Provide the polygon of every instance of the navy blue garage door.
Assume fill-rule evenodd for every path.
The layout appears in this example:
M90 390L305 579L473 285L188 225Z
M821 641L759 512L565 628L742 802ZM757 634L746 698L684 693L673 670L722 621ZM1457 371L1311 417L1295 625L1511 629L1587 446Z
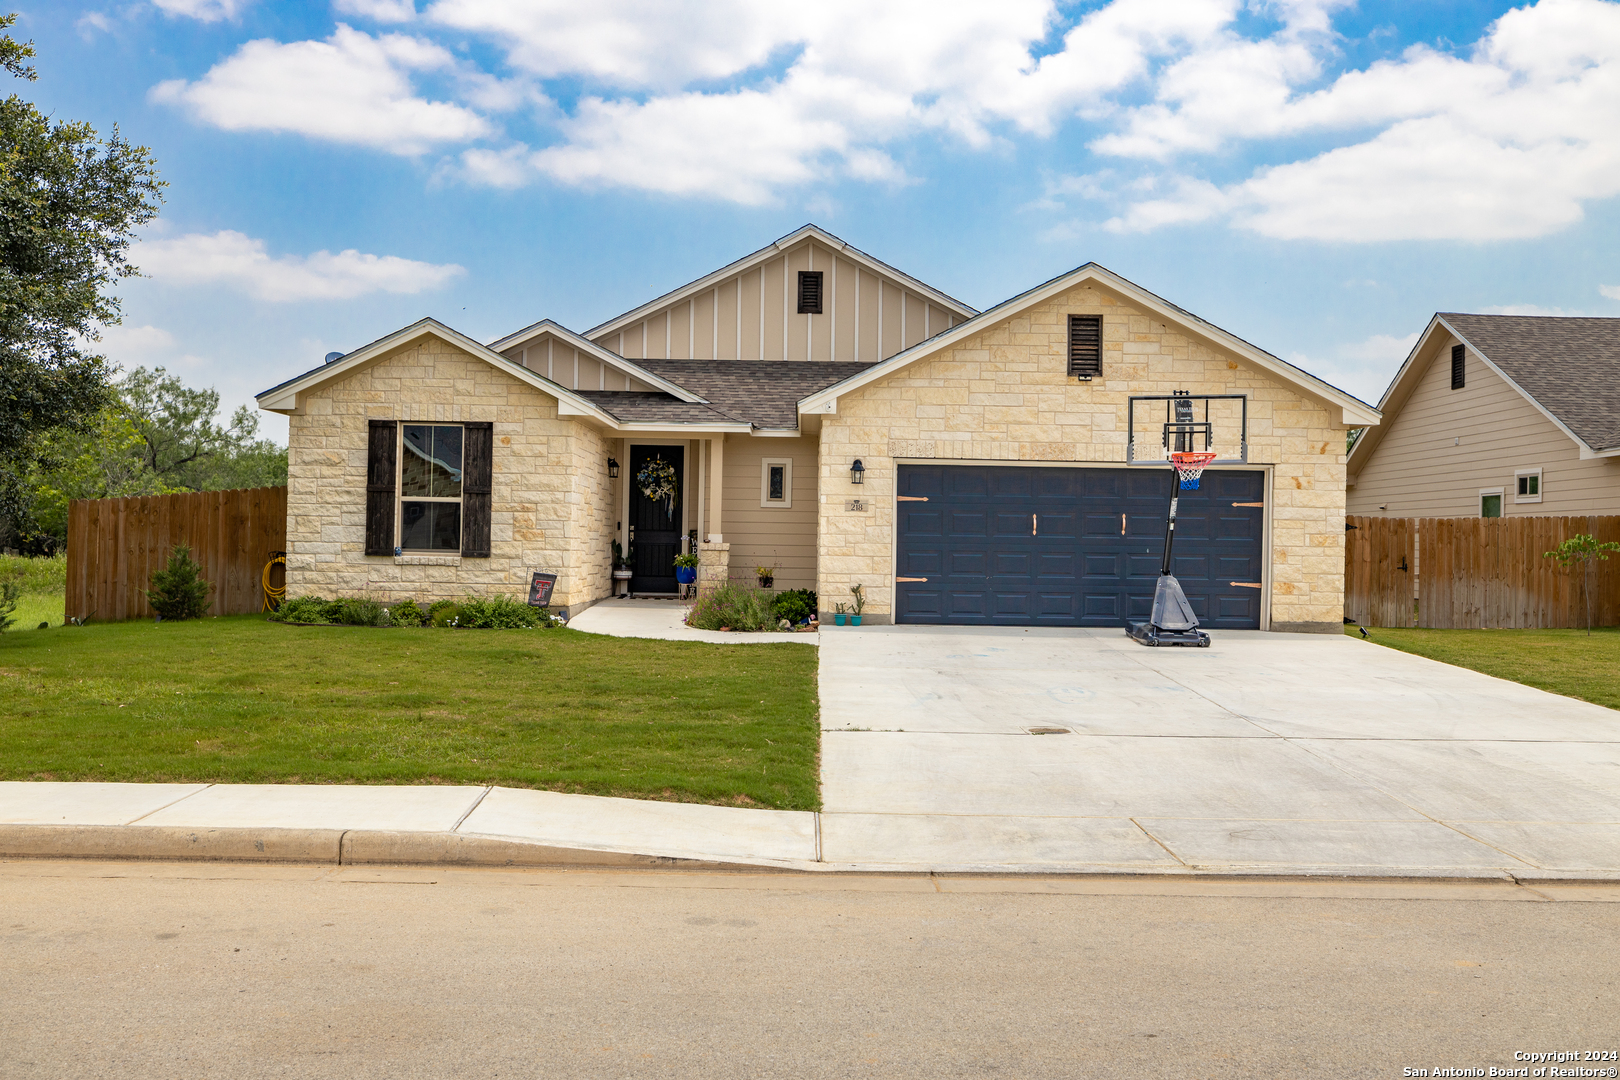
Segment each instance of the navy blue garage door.
M899 466L897 622L922 624L1116 626L1147 617L1160 564L1170 483L1168 469L1138 468L1103 469L946 465ZM1259 628L1260 606L1262 573L1263 475L1262 471L1207 471L1198 491L1180 492L1174 570L1203 626L1220 629Z

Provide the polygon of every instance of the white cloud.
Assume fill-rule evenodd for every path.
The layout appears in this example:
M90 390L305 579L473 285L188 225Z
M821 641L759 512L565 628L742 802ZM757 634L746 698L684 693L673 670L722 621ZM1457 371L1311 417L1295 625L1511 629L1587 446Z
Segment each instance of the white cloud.
M1602 295L1611 299L1620 300L1620 286L1599 285L1599 291Z
M112 29L112 22L105 13L97 12L88 12L79 18L74 24L81 37L87 41L92 39L94 30L109 34Z
M1588 316L1593 314L1587 311L1544 306L1526 303L1495 305L1479 307L1477 313L1483 314L1555 317L1577 317Z
M1288 362L1368 402L1377 402L1417 342L1419 333L1413 332L1405 336L1378 334L1358 342L1342 344L1325 357L1313 357L1298 353L1289 354Z
M153 0L154 4L167 15L192 18L205 22L212 22L224 20L234 20L240 12L251 4L253 0Z
M339 13L350 14L380 22L407 22L413 20L416 15L414 0L335 0L334 7Z
M290 132L328 140L366 145L404 155L420 154L437 144L481 138L494 130L482 116L459 105L416 97L408 73L414 71L454 71L457 63L448 51L424 39L398 34L373 37L340 24L330 40L283 44L264 39L249 42L194 83L177 80L161 83L151 91L152 100L186 106L197 118L226 130Z
M1324 89L1293 97L1291 88L1316 76L1311 63L1262 65L1236 78L1177 79L1177 67L1208 62L1197 57L1173 66L1159 84L1157 102L1130 111L1122 130L1093 144L1102 153L1152 160L1229 148L1234 141L1311 133L1381 130L1308 158L1267 167L1221 190L1234 223L1270 237L1356 242L1420 239L1499 240L1542 236L1582 220L1584 202L1620 194L1620 141L1613 136L1620 118L1620 5L1606 0L1543 0L1502 16L1467 60L1415 46L1400 59L1342 75ZM1134 206L1114 219L1124 228L1147 228L1176 219L1175 208L1154 204L1144 210ZM1181 202L1188 221L1218 213L1206 189Z
M334 254L323 250L307 256L270 257L263 241L229 230L210 235L190 234L176 238L143 241L134 248L131 258L144 274L157 281L178 284L216 284L235 289L257 299L274 302L317 299L346 299L379 292L413 294L440 287L465 272L460 265L430 263L347 250Z

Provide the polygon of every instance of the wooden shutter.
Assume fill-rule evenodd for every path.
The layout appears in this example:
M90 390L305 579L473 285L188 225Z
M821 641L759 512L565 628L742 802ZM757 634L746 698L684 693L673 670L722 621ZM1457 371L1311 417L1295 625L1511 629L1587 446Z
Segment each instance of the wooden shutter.
M491 556L491 507L493 432L491 423L465 423L464 428L462 506L462 557L487 558Z
M798 277L798 314L823 314L823 271L800 271Z
M1101 352L1101 316L1069 315L1069 359L1068 372L1070 376L1088 379L1102 375Z
M1465 358L1465 347L1459 343L1451 348L1451 386L1452 390L1464 388L1466 371Z
M369 425L365 525L365 555L393 555L395 546L395 516L397 422L370 420Z

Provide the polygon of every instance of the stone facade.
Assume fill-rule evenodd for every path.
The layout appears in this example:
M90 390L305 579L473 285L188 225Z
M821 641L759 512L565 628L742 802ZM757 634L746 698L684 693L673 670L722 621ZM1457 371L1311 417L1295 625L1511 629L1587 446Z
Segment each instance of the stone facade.
M847 597L852 584L863 583L873 622L892 619L896 458L1118 465L1126 461L1128 396L1185 390L1194 394L1248 394L1249 468L1269 467L1269 628L1339 633L1343 601L1346 429L1327 408L1232 355L1187 336L1156 314L1134 308L1103 289L1079 285L889 376L840 397L836 414L823 416L819 457L818 590L824 608ZM1087 384L1067 376L1067 315L1099 314L1104 318L1103 375ZM847 468L856 457L865 464L865 485L851 485Z
M556 399L439 338L427 337L301 397L300 409L289 417L288 595L371 596L381 600L459 598L470 594L524 596L533 570L557 572L553 607L576 610L610 594L610 540L617 494L606 470L607 446L602 436L586 424L558 416ZM493 422L491 558L463 558L458 555L366 556L364 549L368 424L371 419L442 423Z

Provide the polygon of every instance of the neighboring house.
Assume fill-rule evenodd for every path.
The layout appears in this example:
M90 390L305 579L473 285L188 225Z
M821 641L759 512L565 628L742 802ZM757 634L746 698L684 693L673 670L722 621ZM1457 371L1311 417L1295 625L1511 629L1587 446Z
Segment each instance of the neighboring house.
M546 320L485 346L427 318L259 395L260 407L290 415L288 592L424 597L523 591L532 570L557 572L554 605L574 613L610 594L611 545L633 543L637 593L672 592L675 552L700 537L704 579L752 579L755 566L774 566L776 588L815 588L826 611L863 584L869 622L1116 626L1147 609L1156 576L1169 488L1166 469L1127 466L1127 430L1139 457L1161 452L1163 400L1131 405L1132 395L1215 394L1224 458L1183 501L1176 571L1208 625L1339 632L1343 589L1344 448L1348 429L1378 423L1376 409L1090 263L980 313L811 225L770 246L581 335ZM672 491L636 481L647 467L673 476Z
M1349 457L1348 512L1394 517L1549 516L1620 513L1620 318L1592 318L1436 313L1380 402L1384 423L1360 436Z

